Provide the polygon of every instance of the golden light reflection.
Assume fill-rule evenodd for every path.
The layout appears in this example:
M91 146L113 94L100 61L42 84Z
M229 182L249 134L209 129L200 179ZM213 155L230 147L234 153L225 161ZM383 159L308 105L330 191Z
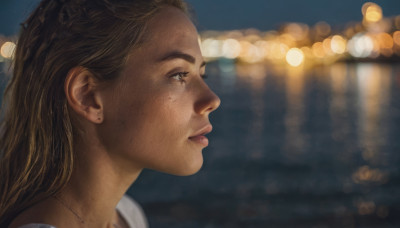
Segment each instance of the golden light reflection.
M387 182L388 180L388 173L380 170L378 169L372 169L368 166L361 166L354 174L353 172L352 178L354 182L359 184L362 183L369 183L371 182L380 183L382 184Z
M263 88L265 88L264 87L263 83L261 83L265 78L267 74L267 67L265 64L257 63L255 64L236 64L236 72L239 77L248 79L255 84L252 83L252 88L257 90Z
M251 102L248 104L251 109L253 114L251 120L252 120L248 127L249 127L249 134L246 135L247 141L251 142L251 148L249 148L249 153L245 154L254 159L261 159L266 154L261 142L264 140L262 132L263 132L265 125L265 109L266 103L263 94L265 90L265 86L267 75L267 68L265 64L259 63L253 64L237 64L237 69L238 75L243 78L245 82L249 83L252 89L251 92Z
M356 69L358 89L358 101L359 107L358 116L358 124L359 144L364 148L362 153L363 159L372 164L384 164L386 159L382 154L380 147L380 145L388 143L387 140L387 128L382 127L383 116L383 112L389 104L390 100L391 84L391 68L385 65L369 64L358 64Z
M304 112L305 108L304 97L304 85L305 81L303 72L298 70L295 68L288 68L286 74L286 88L287 104L285 116L285 134L284 153L287 158L291 160L296 160L298 156L304 153L308 145L304 132L302 131L302 127L304 123Z
M330 115L333 123L332 126L332 138L336 141L342 142L347 136L350 131L349 123L347 122L348 118L344 118L348 112L348 101L346 97L347 86L349 85L347 78L347 65L343 63L336 63L330 67L330 75L331 83L330 81L332 97L330 104ZM342 155L337 157L346 161L350 160L349 158L350 154L345 151L341 151Z
M360 215L369 215L374 213L376 208L376 206L374 202L372 201L360 201L356 203L356 206Z
M293 48L289 50L286 55L286 60L288 64L294 67L300 66L303 63L304 59L304 54L301 49L295 48Z
M1 46L0 53L4 58L11 59L13 57L16 45L15 43L11 42L6 42Z

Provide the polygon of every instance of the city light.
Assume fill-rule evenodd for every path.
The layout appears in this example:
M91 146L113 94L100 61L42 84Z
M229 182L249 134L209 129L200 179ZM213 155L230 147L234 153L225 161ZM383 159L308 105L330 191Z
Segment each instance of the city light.
M365 58L371 56L373 51L374 45L373 41L370 36L361 33L356 35L348 42L348 46L347 47L351 55L357 58Z
M372 23L377 22L381 20L383 16L382 14L382 10L380 6L376 4L371 2L366 2L362 7L362 11L364 18L364 20L368 23Z
M1 56L7 59L11 59L13 57L14 51L16 46L15 43L11 42L5 42L1 47L0 52Z
M290 65L296 67L302 64L304 59L304 55L302 51L300 49L296 48L293 48L289 50L286 55L286 60L289 64Z
M317 23L313 26L309 26L301 23L289 23L281 26L279 31L268 31L264 32L254 29L229 31L225 32L206 31L201 34L202 40L202 48L203 54L208 61L224 58L237 60L244 63L271 63L281 65L298 66L302 64L309 66L321 64L331 64L336 61L349 59L353 60L364 59L372 60L380 58L400 58L400 15L388 19L383 16L382 8L375 3L367 2L362 7L363 21L350 23L341 31L334 31L331 25L323 21Z
M233 39L228 39L224 41L223 40L222 51L222 56L229 59L233 59L237 58L240 54L241 50L241 46L239 42L237 40Z
M332 37L331 42L331 48L334 53L339 54L343 54L346 50L346 45L347 45L346 41L343 37L339 35L336 35Z
M397 44L395 45L400 46L400 31L397 31L393 33L393 38L394 44Z
M313 53L315 57L320 58L324 58L325 54L322 42L317 42L312 45L312 53Z
M212 39L205 39L207 40L202 41L201 45L203 56L206 58L217 58L221 57L221 53L222 43L220 40Z

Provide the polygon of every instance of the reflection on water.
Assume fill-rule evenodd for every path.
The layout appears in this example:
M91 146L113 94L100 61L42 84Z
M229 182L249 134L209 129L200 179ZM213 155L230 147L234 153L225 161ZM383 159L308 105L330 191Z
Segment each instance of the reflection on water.
M251 111L252 115L252 121L248 127L249 134L246 135L245 140L246 144L251 145L249 149L246 154L250 157L254 159L259 159L263 157L264 151L261 143L263 139L264 121L265 103L262 97L265 82L266 78L267 70L266 66L263 64L245 65L238 65L236 69L238 77L245 78L249 78L250 94L250 103L248 103L248 107Z
M390 96L391 70L389 66L380 66L364 64L359 64L356 69L356 73L358 89L358 100L359 108L358 112L359 120L358 130L359 144L365 149L362 154L363 158L374 165L384 164L385 155L379 151L379 146L387 144L387 125L385 117L385 112L389 109L388 105Z
M286 113L284 117L285 127L285 137L284 148L283 152L285 153L287 159L292 159L297 160L299 155L306 152L307 148L307 143L303 129L305 114L305 105L304 98L305 100L304 87L304 75L302 71L299 71L294 68L289 68L289 69L286 75L286 86L285 90L286 92Z
M331 66L322 66L308 71L264 64L236 64L231 60L222 60L208 64L209 84L222 99L221 108L211 116L215 131L210 135L210 147L204 151L204 168L197 174L190 177L175 177L148 171L144 172L130 192L143 204L153 227L386 227L400 227L400 219L396 218L400 210L400 172L399 168L400 130L400 66L374 63L361 63L357 64L337 63Z

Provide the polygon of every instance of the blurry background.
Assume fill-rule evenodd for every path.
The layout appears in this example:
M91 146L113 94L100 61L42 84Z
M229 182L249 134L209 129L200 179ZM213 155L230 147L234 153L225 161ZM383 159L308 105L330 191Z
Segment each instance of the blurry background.
M400 64L400 1L390 0L371 2L356 0L317 1L313 0L266 0L239 1L205 0L199 1L189 0L197 15L197 23L201 36L202 51L207 61L208 83L222 99L221 107L210 116L215 129L210 135L210 146L204 150L204 166L198 174L188 177L177 177L146 170L128 192L143 205L152 227L387 227L400 227L400 169ZM18 26L38 2L31 0L2 0L0 4L0 62L5 67L12 57L12 52L18 31ZM3 82L8 68L1 75Z

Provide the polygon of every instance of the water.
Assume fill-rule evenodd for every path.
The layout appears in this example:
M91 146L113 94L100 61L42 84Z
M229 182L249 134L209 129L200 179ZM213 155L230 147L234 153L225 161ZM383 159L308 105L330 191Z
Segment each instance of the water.
M215 130L210 136L210 145L204 152L204 166L198 174L188 177L177 177L146 170L128 192L143 205L152 227L296 227L399 227L400 193L400 66L396 64L360 63L356 64L339 63L304 71L263 65L236 65L226 60L208 64L208 82L222 100L221 106L211 117Z

